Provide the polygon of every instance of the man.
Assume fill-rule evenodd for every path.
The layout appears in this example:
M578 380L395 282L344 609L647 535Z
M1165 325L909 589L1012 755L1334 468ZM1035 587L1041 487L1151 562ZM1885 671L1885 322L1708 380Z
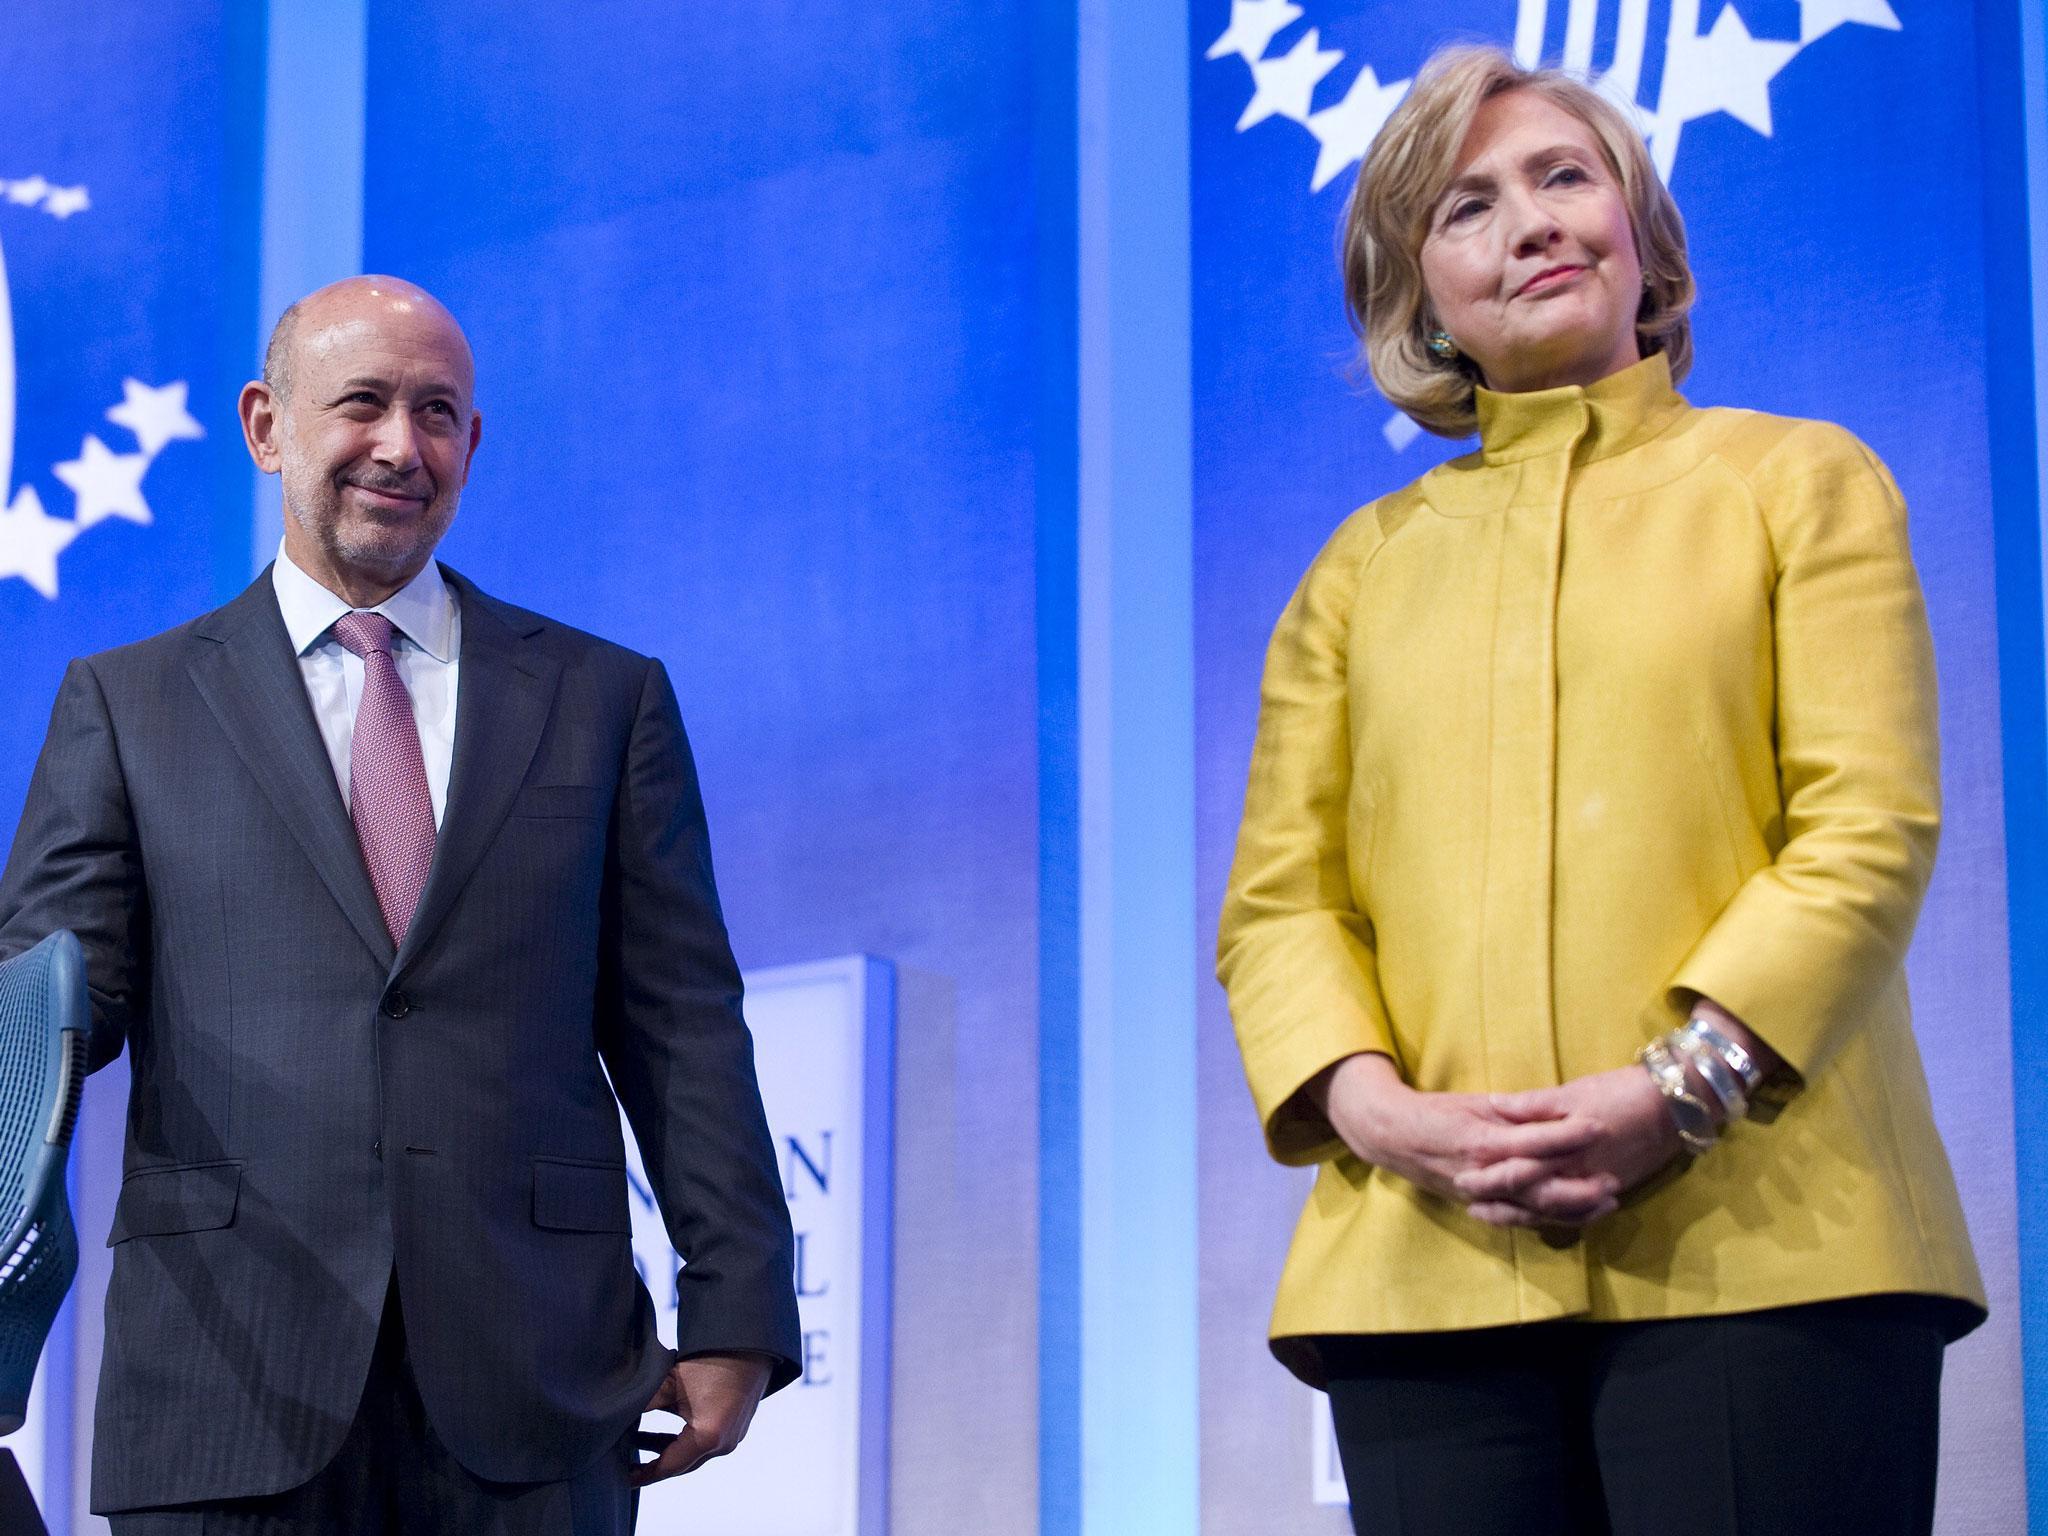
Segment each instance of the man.
M129 1046L133 1076L96 1422L93 1503L120 1536L273 1532L629 1532L639 1486L734 1448L762 1395L794 1378L798 1340L788 1226L715 889L698 787L673 694L661 664L496 601L430 559L455 512L481 432L468 342L442 305L412 285L379 276L331 285L287 311L240 409L251 455L282 480L287 517L279 560L227 607L156 638L71 664L0 889L0 956L70 927L87 952L96 1066ZM679 1355L659 1346L633 1264L619 1104L625 1106L683 1268ZM634 1432L642 1409L672 1409L688 1421L651 1462L636 1465Z

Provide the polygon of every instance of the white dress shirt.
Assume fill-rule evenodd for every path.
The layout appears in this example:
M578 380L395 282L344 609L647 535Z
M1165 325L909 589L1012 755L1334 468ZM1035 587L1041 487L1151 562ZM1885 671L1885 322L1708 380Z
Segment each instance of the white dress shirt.
M461 630L460 604L431 559L407 586L372 610L387 617L395 627L394 664L411 697L437 829L445 810L455 730ZM333 636L332 625L352 609L348 603L300 570L281 547L273 568L273 586L309 699L345 803L349 797L349 765L354 723L364 684L364 663Z

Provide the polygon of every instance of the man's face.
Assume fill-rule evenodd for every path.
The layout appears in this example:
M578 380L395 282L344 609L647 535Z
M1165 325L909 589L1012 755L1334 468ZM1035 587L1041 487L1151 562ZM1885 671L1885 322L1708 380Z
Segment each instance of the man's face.
M466 343L446 312L398 294L371 293L328 303L299 323L289 399L278 402L275 441L287 513L333 568L376 583L400 585L423 567L455 517L479 430L472 404L472 365Z

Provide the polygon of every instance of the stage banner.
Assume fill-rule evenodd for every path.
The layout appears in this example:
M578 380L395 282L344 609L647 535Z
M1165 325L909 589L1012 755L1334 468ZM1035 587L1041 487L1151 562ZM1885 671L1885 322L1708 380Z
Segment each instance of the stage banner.
M16 0L0 20L0 114L0 665L0 831L11 837L60 678L70 658L144 637L205 612L249 577L249 470L236 427L235 394L255 364L255 171L259 126L251 70L261 43L214 2L187 0L107 8ZM56 1530L71 1529L74 1425L73 1302L52 1332L26 1427L10 1440ZM119 1105L99 1116L90 1087L74 1166L91 1156L86 1138L105 1133L118 1161ZM89 1198L81 1211L83 1293L105 1264L90 1222L101 1210Z
M490 593L661 659L672 677L701 778L724 914L746 973L818 956L882 953L902 969L902 1079L919 1107L898 1129L898 1196L909 1243L895 1256L902 1329L895 1349L890 1502L894 1536L1034 1536L1038 1529L1037 967L1040 959L1036 496L1040 345L1071 317L1042 318L1032 84L1039 8L1012 0L886 6L867 0L687 7L635 0L600 7L368 1L363 208L365 264L421 282L451 305L475 348L484 439L443 558Z
M2026 323L1984 290L1983 157L1974 8L1897 0L1539 0L1200 0L1191 7L1194 258L1199 865L1204 924L1211 933L1232 853L1268 632L1316 550L1351 510L1470 447L1429 437L1355 375L1335 256L1339 218L1360 158L1428 55L1447 42L1480 40L1586 72L1633 114L1687 221L1699 290L1689 399L1841 422L1888 462L1904 491L1939 651L1946 807L1941 859L1909 963L1921 1043L1992 1298L1992 1321L1949 1354L1940 1518L1945 1531L2019 1528L2021 1424L2004 849L1984 339L1991 327ZM1220 993L1210 991L1202 1029L1204 1531L1343 1531L1346 1516L1314 1501L1341 1498L1322 1417L1266 1353L1261 1328L1302 1195L1302 1175L1265 1163Z
M869 956L757 970L746 977L745 1013L754 1038L756 1066L795 1233L795 1273L802 1330L800 1378L761 1406L740 1452L643 1492L638 1527L645 1536L887 1536L888 1501L894 1022L894 968ZM675 1344L678 1299L677 1265L637 1147L627 1127L635 1262L654 1299L663 1342ZM657 1414L644 1427L672 1432L675 1420Z

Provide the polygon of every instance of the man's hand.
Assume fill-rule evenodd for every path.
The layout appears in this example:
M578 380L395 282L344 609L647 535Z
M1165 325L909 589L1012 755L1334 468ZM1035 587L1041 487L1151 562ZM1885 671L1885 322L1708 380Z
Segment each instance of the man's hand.
M1494 1224L1583 1226L1614 1211L1618 1185L1604 1169L1583 1166L1589 1149L1605 1134L1605 1126L1575 1104L1511 1117L1486 1095L1420 1091L1407 1087L1386 1055L1368 1052L1343 1059L1304 1088L1348 1148L1363 1161L1390 1171L1430 1192L1467 1206L1476 1218ZM1478 1186L1487 1197L1468 1191L1468 1184L1497 1168L1507 1172Z
M667 1411L686 1420L680 1433L672 1436L643 1432L638 1435L639 1448L658 1452L653 1460L641 1462L631 1481L637 1488L692 1471L708 1459L730 1453L741 1443L767 1385L771 1368L768 1356L750 1353L700 1355L676 1360L660 1384L645 1411Z

